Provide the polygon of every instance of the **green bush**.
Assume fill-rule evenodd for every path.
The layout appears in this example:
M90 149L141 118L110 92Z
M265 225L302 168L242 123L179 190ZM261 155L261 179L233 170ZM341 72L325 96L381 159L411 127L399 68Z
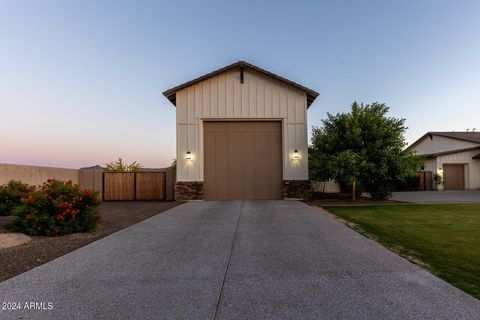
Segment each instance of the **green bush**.
M25 233L31 235L37 235L48 236L90 231L94 229L99 221L98 206L99 204L98 193L90 190L81 190L79 186L69 181L66 182L49 179L39 188L29 192L27 196L21 200L20 205L13 210L15 216L13 220L7 227L15 231Z
M309 202L311 202L315 200L324 199L332 199L343 198L337 193L327 193L319 191L310 190L306 190L302 192L301 197L302 201Z
M369 192L372 199L375 200L383 200L391 198L392 192L390 186L386 185L378 185Z
M15 208L20 205L21 199L27 196L29 192L33 191L35 188L34 186L30 186L21 182L21 181L10 180L8 183L0 186L0 216L5 216L12 215Z
M436 172L433 176L433 179L436 186L444 184L443 183L443 176L437 173Z
M398 191L415 191L418 189L420 182L420 176L418 175L411 175L406 177L397 185L395 190Z
M314 200L314 191L310 190L304 190L301 195L301 199L306 202L310 202Z

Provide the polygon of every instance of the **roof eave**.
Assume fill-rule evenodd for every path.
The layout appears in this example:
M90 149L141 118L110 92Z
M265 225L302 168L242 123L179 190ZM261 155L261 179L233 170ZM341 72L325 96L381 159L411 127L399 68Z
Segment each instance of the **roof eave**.
M439 156L447 155L451 154L464 152L477 150L480 149L480 146L473 146L475 147L471 147L465 148L452 150L439 152L427 154L419 154L422 156L429 159L438 157ZM480 156L480 154L473 157L474 160L476 158L474 157Z
M426 137L432 134L429 132L427 132L427 133L423 135L413 143L406 148L408 150L412 149L412 148L420 142Z
M447 134L449 133L437 132L432 132L429 134L440 136L446 138L448 138L456 140L464 141L469 142L478 143L480 142L474 139L471 139L463 137L454 137Z
M176 86L163 92L163 94L172 104L176 106L176 92L190 86L200 82L223 72L230 69L237 67L247 67L257 71L268 75L278 80L288 84L301 90L305 92L307 96L307 108L311 105L320 94L317 92L292 81L270 72L266 70L256 66L244 61L238 61L209 73L184 83Z
M475 143L479 143L479 142L473 139L471 139L460 137L456 137L448 135L448 133L436 132L428 132L422 136L413 143L406 148L408 150L412 149L412 148L428 136L433 137L431 136L436 136L450 139L455 140L470 142Z

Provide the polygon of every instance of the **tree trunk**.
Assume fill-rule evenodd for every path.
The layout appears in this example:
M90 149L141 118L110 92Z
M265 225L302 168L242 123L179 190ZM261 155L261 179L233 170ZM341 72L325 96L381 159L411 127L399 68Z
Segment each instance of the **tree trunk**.
M355 202L356 198L356 181L353 181L352 186L352 198Z

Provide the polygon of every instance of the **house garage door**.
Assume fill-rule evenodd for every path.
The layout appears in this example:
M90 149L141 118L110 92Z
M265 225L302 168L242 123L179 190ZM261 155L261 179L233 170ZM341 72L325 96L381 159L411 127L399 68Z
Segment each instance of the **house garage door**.
M444 164L443 166L444 172L443 177L444 175L444 186L445 190L465 190L464 177L464 165L448 165Z
M281 122L260 121L256 122L230 121L232 122L204 122L204 199L209 200L252 199L283 199L282 162L282 137Z

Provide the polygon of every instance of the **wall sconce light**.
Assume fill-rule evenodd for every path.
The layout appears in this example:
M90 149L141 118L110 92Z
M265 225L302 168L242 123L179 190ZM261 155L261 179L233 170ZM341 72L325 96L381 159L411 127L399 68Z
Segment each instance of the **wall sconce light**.
M443 168L441 166L438 170L440 173L443 172Z
M300 156L297 149L295 149L293 153L293 158L294 160L298 160L300 157Z
M187 151L186 156L186 160L192 160L192 155L190 151Z

